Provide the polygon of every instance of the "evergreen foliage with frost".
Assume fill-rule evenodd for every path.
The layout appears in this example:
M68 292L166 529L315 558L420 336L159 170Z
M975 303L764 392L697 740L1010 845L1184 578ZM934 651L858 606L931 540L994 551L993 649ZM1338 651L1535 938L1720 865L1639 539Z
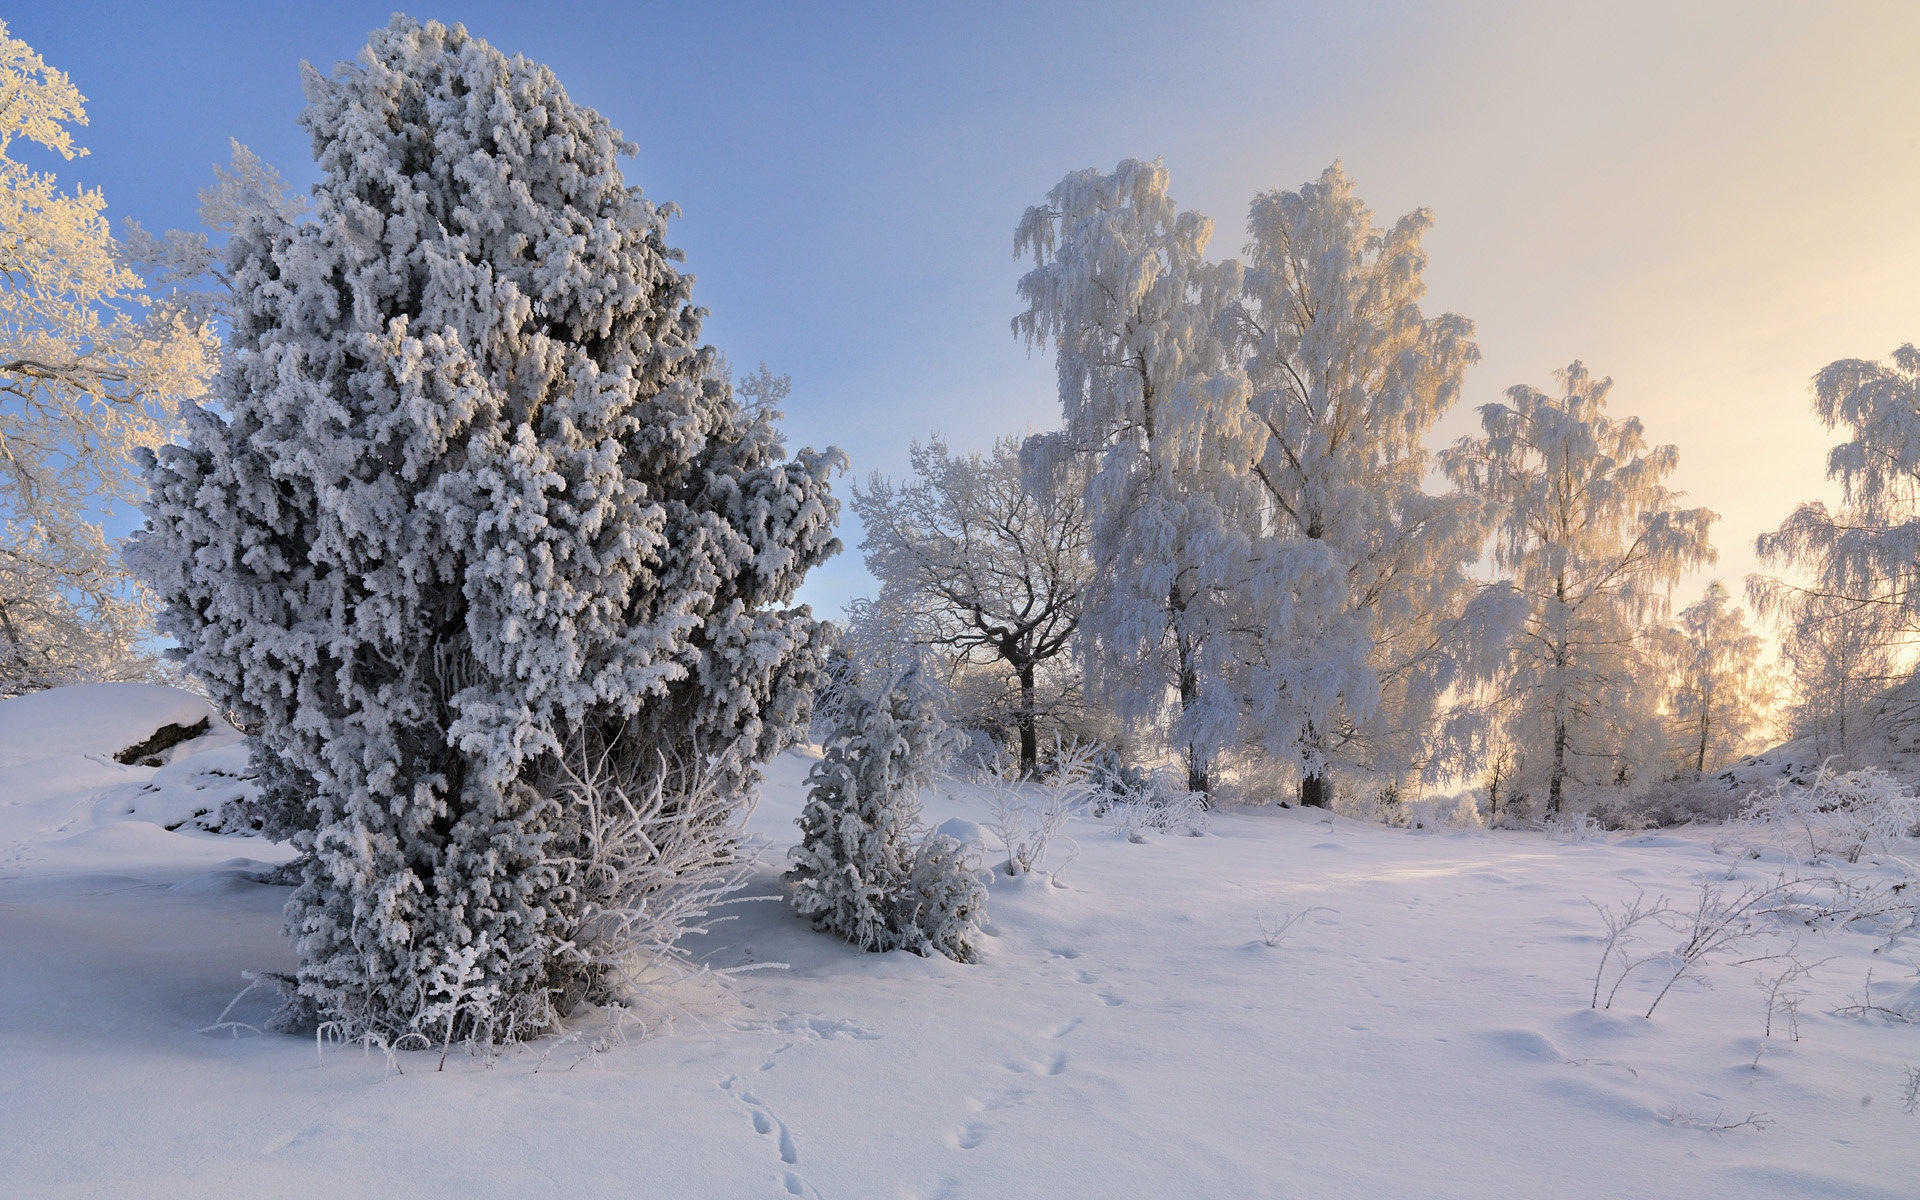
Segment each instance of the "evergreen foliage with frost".
M584 835L560 765L572 754L622 757L625 792L706 806L702 826L724 839L763 758L784 746L806 714L820 630L790 598L807 570L836 550L828 477L838 453L786 455L769 414L744 414L699 336L702 316L665 234L668 215L624 182L617 160L634 149L598 114L571 101L549 70L448 27L398 17L329 77L309 69L305 116L321 172L309 220L246 212L226 247L233 334L215 405L191 413L187 438L151 460L148 524L133 548L189 668L252 732L265 789L254 818L310 853L287 914L300 959L297 1013L353 1035L448 1037L546 1024L557 997L591 994L598 965L568 940L582 918L569 872Z
M916 793L929 784L953 740L936 706L932 686L915 669L893 683L877 699L857 695L844 701L843 722L827 739L824 756L808 775L809 799L797 821L802 835L786 878L791 903L798 914L869 952L904 949L971 962L985 897L964 848L950 837L922 830Z
M1508 401L1481 407L1483 435L1461 439L1440 457L1457 484L1497 505L1493 558L1526 604L1525 626L1506 667L1493 686L1505 738L1519 753L1513 792L1544 794L1548 813L1558 813L1570 785L1595 786L1630 778L1648 766L1648 748L1665 744L1658 718L1662 680L1649 629L1666 619L1668 591L1682 573L1713 560L1707 532L1716 515L1703 508L1681 508L1682 495L1665 487L1679 456L1672 445L1648 446L1638 418L1611 416L1606 409L1611 380L1594 378L1578 361L1559 373L1562 391L1553 396L1521 384L1508 390Z

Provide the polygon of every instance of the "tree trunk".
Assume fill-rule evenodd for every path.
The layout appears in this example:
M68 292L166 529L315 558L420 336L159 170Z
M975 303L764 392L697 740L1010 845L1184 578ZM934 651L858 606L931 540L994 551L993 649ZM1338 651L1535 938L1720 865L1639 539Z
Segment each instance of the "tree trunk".
M1325 774L1318 772L1302 776L1298 793L1300 806L1326 809L1331 807L1332 791L1331 782Z
M1210 764L1206 755L1198 743L1189 740L1186 747L1188 790L1201 795L1203 805L1210 805ZM1183 718L1197 701L1198 691L1197 672L1192 663L1191 651L1185 635L1177 635L1179 658L1179 685L1181 709Z
M1564 716L1556 715L1555 724L1553 759L1550 775L1548 810L1549 815L1557 815L1561 810L1567 741L1566 722Z
M1020 764L1022 776L1030 778L1036 775L1038 749L1035 706L1035 669L1032 661L1023 661L1016 667L1020 690L1020 706L1017 718L1020 746Z

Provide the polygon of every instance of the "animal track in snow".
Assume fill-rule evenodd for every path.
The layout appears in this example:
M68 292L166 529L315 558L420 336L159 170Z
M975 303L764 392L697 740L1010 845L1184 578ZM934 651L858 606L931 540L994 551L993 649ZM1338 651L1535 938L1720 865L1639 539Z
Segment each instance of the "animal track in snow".
M744 1107L754 1132L774 1143L783 1166L790 1168L798 1166L799 1158L796 1144L788 1127L765 1101L750 1091L737 1089L738 1075L730 1075L718 1083L717 1087ZM797 1171L784 1169L781 1173L781 1181L788 1194L796 1196L818 1195ZM771 1058L760 1070L765 1070L773 1064Z

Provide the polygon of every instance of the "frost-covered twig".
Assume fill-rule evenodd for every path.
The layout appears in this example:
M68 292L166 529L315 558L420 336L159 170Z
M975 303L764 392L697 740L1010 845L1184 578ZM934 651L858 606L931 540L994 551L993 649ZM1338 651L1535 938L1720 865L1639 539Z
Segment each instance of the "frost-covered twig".
M1736 1121L1726 1121L1725 1110L1719 1110L1711 1117L1669 1105L1660 1114L1663 1120L1672 1125L1695 1129L1715 1135L1721 1135L1743 1128L1750 1128L1762 1131L1769 1128L1775 1123L1762 1112L1750 1111L1743 1119Z
M1334 910L1321 906L1313 906L1299 910L1283 913L1270 925L1266 919L1256 916L1256 922L1261 930L1265 945L1276 948L1282 945L1298 923L1311 914L1317 912L1330 912Z
M1877 1003L1872 999L1873 969L1868 968L1858 1003L1841 1006L1834 1010L1834 1015L1857 1018L1876 1016L1896 1024L1914 1024L1914 1016L1910 1012Z
M1644 921L1660 919L1670 909L1664 896L1649 903L1646 893L1642 892L1617 908L1601 905L1589 899L1588 903L1596 909L1605 927L1603 950L1595 971L1590 1008L1600 1008L1600 992L1606 967L1613 956L1636 939L1635 929ZM1624 978L1644 959L1626 964L1608 994L1607 1008L1611 1007L1612 1000Z

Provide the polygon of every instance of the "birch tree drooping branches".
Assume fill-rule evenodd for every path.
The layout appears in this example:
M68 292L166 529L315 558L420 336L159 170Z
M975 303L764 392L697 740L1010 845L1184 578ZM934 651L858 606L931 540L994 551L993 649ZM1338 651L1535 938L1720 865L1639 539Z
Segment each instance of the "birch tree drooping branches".
M0 696L124 671L146 632L147 599L128 578L97 520L103 510L137 495L136 450L164 439L179 401L200 395L212 366L212 333L166 304L154 304L111 233L99 191L62 191L52 173L33 170L13 157L15 142L28 142L68 162L86 152L74 144L71 126L85 124L84 98L65 75L0 25Z
M1300 190L1267 192L1251 206L1247 265L1204 261L1209 222L1172 205L1163 166L1127 161L1110 175L1088 170L1070 175L1020 224L1016 249L1033 254L1015 332L1056 349L1065 429L1036 443L1035 459L1093 454L1094 577L1087 609L1087 651L1096 673L1121 695L1124 719L1152 719L1167 696L1178 697L1173 741L1187 752L1190 788L1205 791L1220 754L1255 748L1293 765L1305 804L1330 804L1335 770L1396 780L1414 765L1441 764L1443 697L1490 669L1513 611L1500 592L1472 590L1466 573L1485 535L1485 497L1426 492L1427 433L1458 398L1465 369L1477 358L1470 323L1453 313L1430 319L1421 313L1424 210L1381 231L1337 165Z
M1422 487L1431 462L1425 437L1458 400L1466 368L1479 359L1471 323L1457 314L1423 316L1425 254L1420 241L1432 218L1423 208L1380 230L1338 163L1296 191L1269 191L1253 200L1239 301L1226 314L1252 420L1233 422L1251 437L1238 451L1260 486L1260 521L1245 607L1260 653L1247 690L1254 724L1269 751L1297 764L1303 805L1327 806L1336 764L1392 781L1411 764L1436 762L1437 712L1447 689L1478 679L1503 644L1504 592L1487 591L1472 600L1467 571L1486 535L1486 503L1459 491L1435 496ZM1311 594L1300 582L1324 580Z
M1024 215L1015 234L1015 253L1032 255L1033 265L1018 285L1026 307L1012 322L1016 336L1054 349L1065 428L1034 446L1035 470L1056 470L1068 455L1092 456L1088 496L1096 571L1087 594L1082 628L1094 679L1127 722L1168 719L1171 740L1185 759L1189 790L1208 792L1215 760L1241 730L1245 654L1235 598L1243 588L1255 495L1232 447L1245 440L1231 415L1245 415L1241 378L1229 367L1217 320L1227 298L1220 271L1203 257L1213 226L1203 215L1180 211L1167 192L1168 175L1161 163L1127 160L1110 173L1089 169L1070 174Z
M1757 580L1756 593L1766 611L1779 611L1799 590L1847 603L1885 608L1885 619L1900 629L1920 628L1920 415L1920 349L1909 343L1895 351L1885 363L1854 359L1836 361L1819 372L1813 387L1815 413L1829 430L1844 430L1848 436L1829 451L1827 477L1841 485L1843 497L1838 511L1819 500L1800 505L1778 529L1757 539L1757 549L1771 564L1809 577L1803 587Z
M1748 752L1768 724L1775 690L1773 676L1761 663L1762 639L1748 627L1744 611L1732 602L1727 589L1717 581L1710 583L1699 600L1682 611L1668 636L1671 688L1667 706L1672 759L1683 776L1695 778Z
M1704 508L1681 508L1682 496L1664 485L1678 463L1673 445L1648 446L1638 418L1610 416L1605 409L1611 380L1594 378L1578 361L1559 373L1561 393L1553 396L1521 384L1508 390L1508 401L1481 407L1483 436L1462 439L1442 454L1443 466L1460 485L1498 505L1493 545L1495 563L1508 574L1528 608L1524 628L1503 678L1495 684L1509 739L1519 750L1520 785L1543 789L1549 812L1559 812L1569 786L1610 783L1643 765L1644 747L1659 746L1657 677L1645 628L1666 618L1666 592L1683 572L1713 561L1707 533L1715 515Z
M790 599L806 571L836 549L827 479L838 453L786 455L767 414L744 414L720 374L659 208L623 181L618 159L634 149L598 114L571 101L550 71L448 27L398 18L329 78L309 71L305 116L321 171L310 222L249 215L228 244L233 343L213 407L192 414L185 445L164 448L150 468L149 522L135 549L191 670L251 729L267 789L259 815L271 832L311 851L286 915L300 958L294 1019L330 1021L350 1036L500 1037L539 1031L571 1000L600 994L602 964L574 940L581 814L570 807L564 764L613 762L630 795L661 787L723 838L761 759L784 745L805 713L820 631Z

